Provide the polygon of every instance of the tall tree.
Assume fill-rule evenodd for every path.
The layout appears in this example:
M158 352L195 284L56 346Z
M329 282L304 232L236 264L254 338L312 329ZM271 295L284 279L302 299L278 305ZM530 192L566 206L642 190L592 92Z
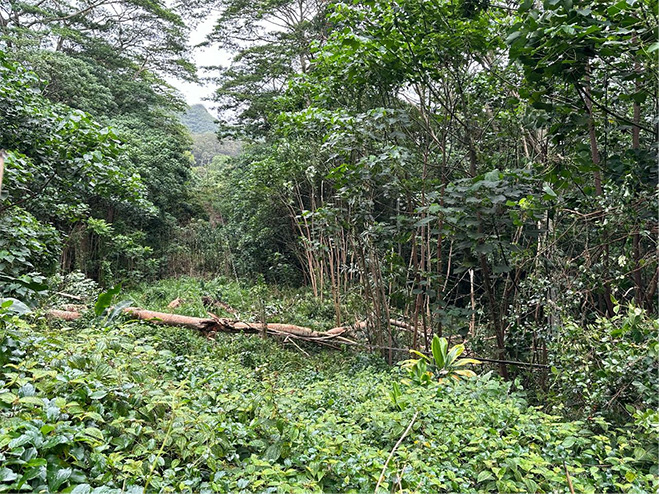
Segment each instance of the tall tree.
M245 136L256 137L265 135L271 128L274 114L278 107L275 99L282 95L289 81L295 74L308 72L312 59L312 46L325 38L327 28L325 18L327 1L321 0L303 0L263 1L230 0L218 3L220 14L213 31L207 41L235 54L228 67L216 67L220 72L215 81L219 85L214 98L221 115L220 135L238 137Z
M115 129L122 144L115 163L124 175L146 178L148 207L127 206L111 197L87 201L84 212L59 227L67 238L61 264L66 269L79 268L96 277L122 276L126 269L132 270L136 262L155 264L147 259L150 253L164 247L171 235L170 231L178 221L186 221L194 209L186 186L191 176L190 137L177 119L184 104L171 86L164 81L164 76L195 79L195 67L188 61L187 28L181 16L161 1L118 1L62 2L58 1L0 2L0 29L3 43L13 57L32 69L41 80L41 93L52 101L90 113L98 121Z

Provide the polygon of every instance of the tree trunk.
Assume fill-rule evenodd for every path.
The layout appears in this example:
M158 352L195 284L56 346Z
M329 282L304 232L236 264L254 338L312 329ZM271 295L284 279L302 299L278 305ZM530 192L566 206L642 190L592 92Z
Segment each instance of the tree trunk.
M281 335L309 340L321 340L336 339L354 329L362 329L366 327L366 322L359 322L352 326L339 326L323 332L304 327L288 324L274 323L262 324L258 323L252 324L226 318L221 318L209 313L210 318L193 317L129 307L122 310L126 314L137 319L161 325L185 327L197 330L205 334L211 335L218 332L233 333L245 333ZM48 318L72 321L78 319L83 316L79 312L55 310L50 310L47 314ZM347 339L343 338L338 341Z

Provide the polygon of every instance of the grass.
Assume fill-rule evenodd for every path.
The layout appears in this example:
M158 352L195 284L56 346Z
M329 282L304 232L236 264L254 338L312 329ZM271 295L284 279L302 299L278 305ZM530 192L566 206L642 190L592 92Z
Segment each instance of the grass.
M207 280L185 277L162 280L155 285L143 284L125 293L124 296L133 300L137 306L158 311L170 311L189 316L206 317L208 310L224 317L235 316L218 306L206 307L201 297L208 297L226 304L235 310L238 317L246 322L261 322L262 317L268 322L288 323L323 330L330 329L336 325L335 309L330 295L326 293L322 301L318 299L306 288L281 288L276 286L261 284L249 285L222 278ZM348 322L354 322L364 310L359 304L358 297L350 295L345 298L342 308L344 322L347 314ZM167 307L169 303L178 298L182 300L181 305L173 310Z

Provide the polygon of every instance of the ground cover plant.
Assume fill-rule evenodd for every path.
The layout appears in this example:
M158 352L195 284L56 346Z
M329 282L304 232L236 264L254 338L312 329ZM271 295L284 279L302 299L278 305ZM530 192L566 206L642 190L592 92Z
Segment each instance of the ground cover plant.
M378 481L380 492L490 491L569 492L568 474L576 492L650 492L659 487L651 417L641 415L621 428L601 419L567 421L529 406L522 391L487 372L476 378L416 385L404 379L406 373L372 355L309 349L309 356L259 337L219 335L211 341L187 329L160 327L140 322L87 318L72 325L49 322L37 316L18 318L6 302L3 307L0 345L0 490L18 492L373 492ZM384 468L387 458L409 424L410 430ZM397 399L391 400L392 387L399 389Z

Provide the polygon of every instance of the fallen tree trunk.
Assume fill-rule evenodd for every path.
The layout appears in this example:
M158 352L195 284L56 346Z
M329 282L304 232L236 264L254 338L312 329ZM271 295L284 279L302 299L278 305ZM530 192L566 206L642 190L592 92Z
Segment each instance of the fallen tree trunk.
M81 317L81 314L78 312L63 310L51 310L47 312L47 317L53 319L59 319L69 321L75 320Z
M290 337L312 341L336 340L345 343L355 343L341 336L354 329L366 327L366 322L360 322L353 326L336 327L324 332L315 331L309 328L289 324L273 323L262 324L258 323L248 323L227 318L221 318L209 312L210 318L201 318L153 311L130 307L123 309L124 313L137 319L144 320L155 324L185 327L197 330L209 336L219 332L230 333L244 333L267 334ZM83 315L79 312L51 310L46 314L50 318L71 321L79 318Z
M345 337L351 330L364 329L367 325L366 321L359 322L353 325L337 327L324 332L315 331L309 328L289 324L273 323L269 324L249 323L219 317L211 313L209 318L202 318L152 311L136 308L124 308L123 312L137 319L144 320L155 324L186 327L197 330L210 337L218 332L231 333L238 333L267 334L274 336L283 337L288 341L295 339L312 342L338 349L336 343L373 350L379 349L409 352L408 348L398 348L383 346L374 346L354 341ZM82 313L74 311L58 310L49 310L46 314L48 318L70 321L76 320L82 317ZM534 368L547 369L549 365L491 359L471 355L481 361ZM391 325L403 328L412 326L400 321L390 320Z

